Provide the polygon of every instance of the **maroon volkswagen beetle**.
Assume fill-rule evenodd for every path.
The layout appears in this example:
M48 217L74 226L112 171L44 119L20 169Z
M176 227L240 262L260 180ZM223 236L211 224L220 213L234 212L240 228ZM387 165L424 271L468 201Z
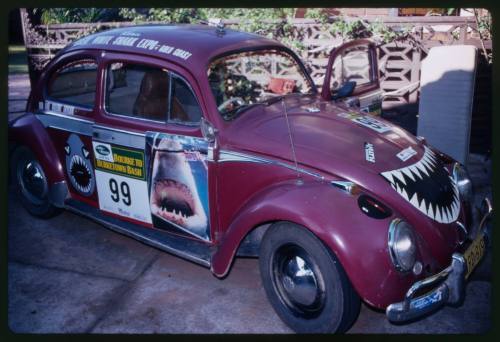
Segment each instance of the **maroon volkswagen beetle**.
M262 282L269 300L281 319L297 332L346 332L358 316L361 300L375 308L385 310L389 321L400 322L416 319L446 304L457 304L463 299L465 281L484 253L486 240L485 224L492 211L486 199L482 221L474 227L471 212L472 185L463 166L406 131L369 113L377 112L378 73L375 48L369 41L355 41L332 50L323 87L319 92L298 56L280 43L257 35L208 26L169 26L153 25L121 28L90 35L70 44L48 64L30 95L26 113L10 124L11 170L22 203L31 214L41 217L52 217L63 208L88 217L116 231L210 268L217 277L225 277L236 256L259 257Z

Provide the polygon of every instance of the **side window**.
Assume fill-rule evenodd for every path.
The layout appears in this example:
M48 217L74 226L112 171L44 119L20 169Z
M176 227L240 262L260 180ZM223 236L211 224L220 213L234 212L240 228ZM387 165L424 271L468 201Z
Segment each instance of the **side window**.
M57 70L51 77L46 94L52 99L84 107L91 108L94 106L96 90L97 70L97 63L91 59L85 59L71 62Z
M371 83L373 81L370 69L371 66L370 61L370 52L367 46L361 45L346 49L335 59L332 72L331 83L331 90L336 90L342 86L345 82L352 81L356 82L356 86L358 86Z
M196 123L200 122L202 116L200 107L191 89L183 79L174 75L172 78L172 99L170 117L170 121L174 122L189 123Z
M164 69L144 65L128 63L111 63L108 68L106 82L106 94L105 109L109 113L158 121L166 121L168 111L169 77L169 73Z

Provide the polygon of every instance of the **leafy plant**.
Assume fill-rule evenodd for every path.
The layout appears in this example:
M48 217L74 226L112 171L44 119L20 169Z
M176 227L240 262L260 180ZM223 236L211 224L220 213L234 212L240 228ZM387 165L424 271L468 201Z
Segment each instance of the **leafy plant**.
M113 8L36 8L33 12L41 14L41 20L43 24L52 24L63 23L80 22L87 23L103 21L119 20L123 20L119 14L119 9Z

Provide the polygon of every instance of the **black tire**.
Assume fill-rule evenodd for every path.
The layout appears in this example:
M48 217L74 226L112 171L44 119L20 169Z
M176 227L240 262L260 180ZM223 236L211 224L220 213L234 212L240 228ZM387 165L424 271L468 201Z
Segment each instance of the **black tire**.
M52 205L49 200L49 185L43 169L32 151L26 147L22 146L14 151L11 161L11 176L16 188L16 193L23 207L32 215L42 218L49 218L54 216L60 212L60 209Z
M260 270L263 284L269 301L281 319L297 333L342 333L348 330L358 317L360 308L360 299L350 283L340 263L335 256L315 235L305 228L289 222L279 222L270 227L262 239L260 250Z

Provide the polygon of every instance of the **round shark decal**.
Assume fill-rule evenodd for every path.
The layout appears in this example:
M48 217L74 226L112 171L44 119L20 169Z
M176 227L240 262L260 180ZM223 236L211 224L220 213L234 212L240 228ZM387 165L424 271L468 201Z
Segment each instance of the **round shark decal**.
M66 168L71 184L78 193L85 196L89 196L93 194L95 187L95 181L92 166L89 159L90 157L90 152L85 147L80 138L75 134L71 134L68 139L64 148L66 156Z
M393 188L408 202L424 214L437 222L446 224L454 222L458 218L460 211L460 204L458 187L453 179L443 165L436 157L434 153L428 147L424 146L425 150L423 157L417 162L406 167L381 173L382 176L387 179Z

